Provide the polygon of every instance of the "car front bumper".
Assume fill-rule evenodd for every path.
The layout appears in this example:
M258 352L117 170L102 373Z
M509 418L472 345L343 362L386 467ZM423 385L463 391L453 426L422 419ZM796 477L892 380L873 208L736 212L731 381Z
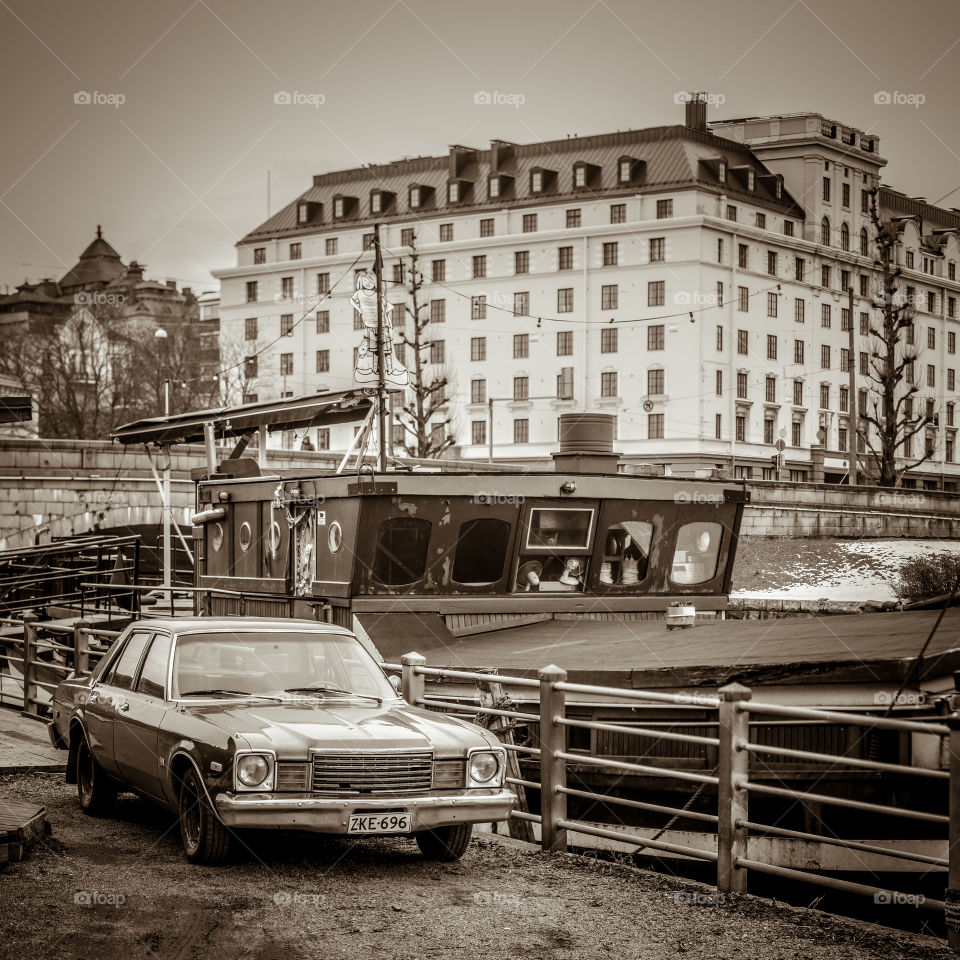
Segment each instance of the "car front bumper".
M216 795L214 802L218 816L225 825L236 828L303 830L334 834L347 834L351 814L379 812L408 812L412 814L412 830L416 831L463 823L497 822L506 819L517 802L516 795L506 789L500 789L439 796L422 796L398 798L321 798L307 795L245 794L227 792Z

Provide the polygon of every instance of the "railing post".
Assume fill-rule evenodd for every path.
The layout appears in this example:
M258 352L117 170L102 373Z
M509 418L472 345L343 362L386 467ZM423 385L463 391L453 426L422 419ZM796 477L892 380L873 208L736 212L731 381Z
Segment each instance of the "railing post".
M35 663L37 655L37 615L31 611L23 613L23 635L24 639L23 650L23 712L30 715L37 715L37 692Z
M401 656L402 672L402 685L401 690L403 698L411 705L417 705L423 698L425 694L425 679L423 675L416 672L415 668L426 664L426 657L415 652Z
M948 885L945 896L946 909L945 914L949 947L955 950L960 950L960 713L953 712L947 718L950 729L949 743L949 850Z
M74 660L74 669L78 675L83 676L90 673L89 658L89 636L86 632L90 625L86 620L80 620L75 623L73 630Z
M742 747L749 741L749 712L737 710L738 704L751 698L752 691L737 682L719 688L718 811L718 840L717 889L725 893L745 893L747 888L747 871L737 866L738 858L747 856L747 830L739 824L748 819L748 794L742 785L749 777L749 753Z
M566 698L564 691L555 690L554 683L567 680L567 671L553 665L541 669L538 673L540 684L540 748L541 846L544 851L567 852L567 830L557 826L557 821L566 819L566 794L559 792L559 788L566 787L566 761L555 754L566 751L566 727L556 723L556 717L565 717Z

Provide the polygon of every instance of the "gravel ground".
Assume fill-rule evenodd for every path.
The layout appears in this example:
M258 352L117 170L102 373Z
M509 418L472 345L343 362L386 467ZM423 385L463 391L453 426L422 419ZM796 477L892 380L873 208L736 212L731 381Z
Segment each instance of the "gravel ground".
M115 819L99 820L83 816L61 774L0 775L0 795L45 803L54 834L24 862L0 871L0 958L188 959L231 956L261 960L397 958L571 958L709 958L713 960L867 960L884 957L942 960L956 956L939 942L745 897L717 901L707 888L627 867L573 856L545 856L523 845L492 838L475 839L463 860L452 865L423 862L412 841L392 839L346 842L303 835L262 834L250 838L250 850L222 869L194 867L182 859L174 820L133 797L122 798Z

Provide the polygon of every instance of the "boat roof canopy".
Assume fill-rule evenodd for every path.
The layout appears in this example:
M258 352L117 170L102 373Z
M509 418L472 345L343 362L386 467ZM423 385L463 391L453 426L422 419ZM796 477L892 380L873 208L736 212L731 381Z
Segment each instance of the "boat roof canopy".
M213 423L217 437L240 437L266 425L278 430L289 430L365 419L374 404L376 389L365 388L346 391L332 392L225 407L139 420L119 427L111 432L111 437L123 444L139 443L160 445L204 442L204 424Z

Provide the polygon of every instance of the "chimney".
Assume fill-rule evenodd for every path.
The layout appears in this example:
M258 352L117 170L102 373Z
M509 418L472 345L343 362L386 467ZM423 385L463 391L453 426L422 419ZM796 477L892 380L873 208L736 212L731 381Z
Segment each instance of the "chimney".
M167 279L166 282L167 287L173 290L177 290L177 283L175 279Z
M552 454L556 472L594 474L617 473L619 458L613 451L616 423L616 416L612 414L592 413L571 413L561 415L559 425L560 451Z
M707 105L702 92L694 92L689 94L685 104L685 126L694 129L702 131L706 131L707 127Z

